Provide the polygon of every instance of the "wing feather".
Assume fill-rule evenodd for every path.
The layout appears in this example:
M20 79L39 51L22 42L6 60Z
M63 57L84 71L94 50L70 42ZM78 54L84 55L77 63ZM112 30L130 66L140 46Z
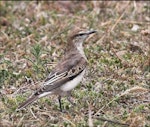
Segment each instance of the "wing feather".
M49 75L46 79L42 87L37 90L32 96L23 103L20 105L18 109L20 109L24 108L30 104L34 101L41 97L45 96L54 92L52 91L55 90L61 86L65 83L68 82L68 81L73 79L77 76L86 68L87 62L83 57L79 57L75 56L72 55L72 56L74 59L72 62L70 58L63 59L65 60L58 64L60 66L56 66Z
M58 88L59 87L70 80L71 80L77 76L85 69L87 64L86 60L81 57L79 58L78 56L78 59L72 60L75 62L73 62L69 59L64 62L66 63L62 63L59 67L59 72L56 68L52 70L56 70L56 72L52 71L51 75L48 76L43 85L40 89L35 92L36 95L39 95L45 92L48 92ZM65 65L67 64L68 66L66 67Z

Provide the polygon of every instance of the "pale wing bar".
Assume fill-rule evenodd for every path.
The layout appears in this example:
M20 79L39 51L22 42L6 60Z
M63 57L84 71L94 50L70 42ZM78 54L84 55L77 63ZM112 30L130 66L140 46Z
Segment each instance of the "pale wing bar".
M52 75L54 76L50 76L53 78L50 78L46 79L46 83L45 81L43 85L45 86L50 85L53 85L51 84L58 80L63 78L67 75L67 71L64 72L59 74L57 72Z

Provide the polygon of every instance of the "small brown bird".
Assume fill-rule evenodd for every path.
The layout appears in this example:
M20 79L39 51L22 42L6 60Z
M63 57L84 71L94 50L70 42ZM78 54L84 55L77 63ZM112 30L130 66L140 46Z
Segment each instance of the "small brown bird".
M73 33L68 39L68 44L66 48L66 51L64 56L57 65L53 68L51 72L46 79L41 87L28 99L17 108L20 109L24 108L36 100L47 95L54 94L59 95L58 100L59 98L59 104L61 112L62 110L61 101L61 97L66 96L67 96L68 101L72 103L69 97L70 97L71 90L75 88L80 82L82 79L86 69L87 63L87 59L84 53L82 44L86 39L90 35L96 32L95 30L85 31L78 31L80 30L73 32Z

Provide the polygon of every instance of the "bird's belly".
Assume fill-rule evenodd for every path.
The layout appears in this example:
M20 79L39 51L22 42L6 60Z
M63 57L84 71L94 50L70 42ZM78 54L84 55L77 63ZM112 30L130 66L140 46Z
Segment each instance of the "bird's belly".
M85 70L82 72L76 77L72 80L64 84L60 89L63 91L69 91L73 89L79 84L83 77L85 72Z

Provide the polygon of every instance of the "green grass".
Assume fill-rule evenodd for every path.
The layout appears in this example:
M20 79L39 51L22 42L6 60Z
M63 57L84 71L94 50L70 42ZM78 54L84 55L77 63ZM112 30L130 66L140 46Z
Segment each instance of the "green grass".
M1 1L0 4L0 86L0 126L3 127L29 126L44 127L61 127L59 126L68 127L72 126L83 127L90 126L89 119L89 109L92 113L92 120L93 126L118 127L124 126L121 123L125 123L132 127L147 127L150 125L149 106L149 88L150 68L149 57L150 53L149 46L149 38L150 32L148 28L149 24L149 13L150 5L146 2L131 2L127 1L123 2L114 2L110 1L106 2L100 1L95 1L96 5L93 1L83 2L64 2L59 1L55 2L50 1L39 1L39 5L34 1ZM92 36L89 40L84 43L85 51L88 61L88 70L82 82L72 93L72 99L78 105L72 106L64 97L62 101L65 113L60 113L57 96L54 95L49 97L42 98L31 105L26 110L16 111L17 106L31 95L34 90L38 88L51 70L56 64L64 53L64 49L66 44L68 34L76 27L98 30L98 34ZM139 29L136 31L132 31L133 25L138 25Z

